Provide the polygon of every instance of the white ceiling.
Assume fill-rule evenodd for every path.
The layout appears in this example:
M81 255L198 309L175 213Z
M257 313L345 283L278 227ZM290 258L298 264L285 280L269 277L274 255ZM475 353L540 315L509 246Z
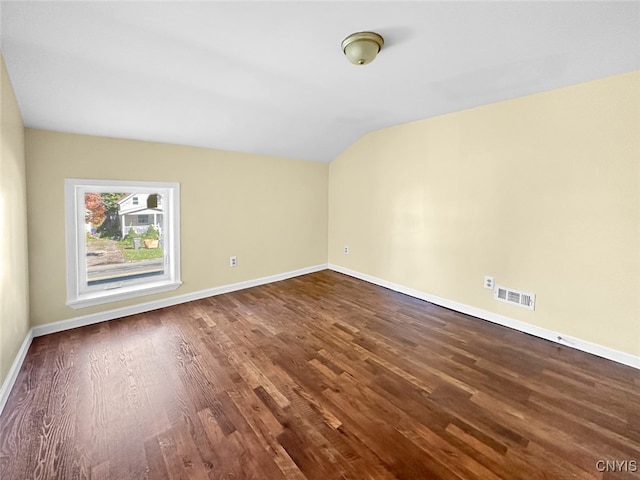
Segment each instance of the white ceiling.
M24 120L27 127L218 148L328 162L368 131L616 74L640 68L640 2L316 2L22 2L1 2L2 49ZM339 49L343 37L360 30L375 30L385 38L385 47L372 65L351 66Z

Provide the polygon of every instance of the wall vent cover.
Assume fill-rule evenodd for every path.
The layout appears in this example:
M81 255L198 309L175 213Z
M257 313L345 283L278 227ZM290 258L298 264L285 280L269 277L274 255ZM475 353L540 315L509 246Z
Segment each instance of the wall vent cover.
M521 291L506 287L501 286L497 286L494 290L494 298L499 301L516 305L526 308L533 311L535 308L535 294L533 293Z

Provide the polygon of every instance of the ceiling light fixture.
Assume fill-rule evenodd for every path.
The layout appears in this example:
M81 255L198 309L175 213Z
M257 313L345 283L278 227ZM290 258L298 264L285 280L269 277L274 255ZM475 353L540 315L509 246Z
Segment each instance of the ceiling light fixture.
M384 43L383 37L376 33L372 32L357 32L346 37L342 42L342 50L351 63L358 65L364 65L373 61L378 53L381 49Z

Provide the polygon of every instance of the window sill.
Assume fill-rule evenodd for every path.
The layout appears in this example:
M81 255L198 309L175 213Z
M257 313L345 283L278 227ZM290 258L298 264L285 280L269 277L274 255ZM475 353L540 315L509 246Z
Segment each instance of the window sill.
M183 283L179 281L163 281L161 282L149 283L142 285L137 285L127 286L116 289L105 290L78 295L76 298L67 300L66 305L72 308L77 309L143 296L175 290Z

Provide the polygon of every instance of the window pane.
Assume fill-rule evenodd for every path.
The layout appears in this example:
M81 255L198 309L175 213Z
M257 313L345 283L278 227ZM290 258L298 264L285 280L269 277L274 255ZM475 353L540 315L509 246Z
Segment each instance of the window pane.
M86 287L133 281L142 281L148 278L165 274L163 241L164 219L163 210L160 204L154 208L146 208L148 194L142 193L95 192L85 194L86 250Z

